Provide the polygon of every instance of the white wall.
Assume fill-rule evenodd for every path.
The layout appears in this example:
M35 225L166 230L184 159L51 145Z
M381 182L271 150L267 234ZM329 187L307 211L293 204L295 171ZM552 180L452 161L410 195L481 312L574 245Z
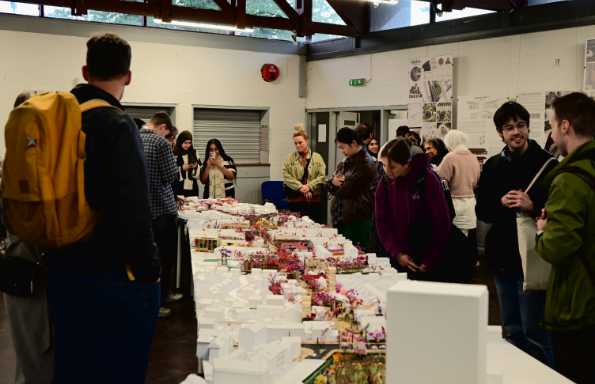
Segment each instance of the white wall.
M294 123L304 121L305 100L298 97L299 57L294 55L211 48L130 40L133 51L133 81L126 91L123 102L140 103L167 103L176 104L176 124L180 130L192 130L193 105L243 106L270 108L270 147L271 179L280 179L282 162L292 149L291 134ZM86 37L0 30L2 57L0 61L0 122L3 127L16 95L24 89L67 90L81 80L80 69L84 62ZM274 63L280 67L282 74L281 79L274 83L265 83L260 76L260 66L265 63ZM3 133L0 137L0 155L4 154L4 138ZM36 22L34 18L28 22Z
M578 90L582 89L584 44L587 39L595 37L595 26L584 27L433 46L374 54L312 62L308 62L307 108L356 107L394 105L407 104L408 92L408 64L411 59L444 55L455 56L455 96L511 96L522 92L564 90ZM372 81L365 87L348 87L348 80L352 78L368 78ZM560 59L559 65L554 64L556 59Z

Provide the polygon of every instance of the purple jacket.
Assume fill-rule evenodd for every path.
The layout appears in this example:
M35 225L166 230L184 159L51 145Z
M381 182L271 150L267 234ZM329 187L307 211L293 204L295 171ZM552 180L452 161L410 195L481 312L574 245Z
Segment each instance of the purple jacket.
M431 169L425 154L419 154L414 156L411 162L411 172L406 176L391 180L386 178L378 184L375 200L375 216L377 233L384 247L394 259L401 253L411 256L416 263L423 264L429 269L437 265L445 254L450 234L451 220L445 195L439 177Z

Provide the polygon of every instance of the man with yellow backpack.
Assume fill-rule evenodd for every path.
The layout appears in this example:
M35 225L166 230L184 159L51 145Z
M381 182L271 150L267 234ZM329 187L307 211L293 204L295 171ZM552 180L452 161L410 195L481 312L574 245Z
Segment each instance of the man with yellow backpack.
M124 111L119 101L130 82L131 46L113 33L92 37L87 43L86 65L82 69L87 84L77 86L71 92L41 94L30 99L12 112L5 130L7 148L3 171L2 194L8 229L20 239L36 246L47 260L48 276L48 298L55 336L54 383L144 383L150 349L159 307L159 259L153 237L143 150L135 122Z

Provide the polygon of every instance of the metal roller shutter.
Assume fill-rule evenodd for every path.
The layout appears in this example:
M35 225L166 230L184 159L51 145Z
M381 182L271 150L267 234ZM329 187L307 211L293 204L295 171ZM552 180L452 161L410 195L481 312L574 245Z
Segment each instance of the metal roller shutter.
M158 112L167 112L170 116L175 125L175 108L169 106L165 107L155 106L130 106L124 105L126 113L134 118L138 118L146 122L148 122L153 115Z
M221 140L226 153L230 155L237 164L260 164L268 161L268 127L261 121L266 111L256 110L212 109L197 108L194 112L194 125L193 129L194 147L198 150L200 158L204 157L204 152L207 142L214 138Z

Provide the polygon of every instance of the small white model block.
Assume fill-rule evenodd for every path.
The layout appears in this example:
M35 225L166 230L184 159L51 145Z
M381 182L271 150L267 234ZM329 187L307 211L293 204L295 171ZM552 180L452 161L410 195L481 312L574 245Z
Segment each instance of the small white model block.
M282 306L285 304L285 300L283 296L279 295L268 295L265 299L265 301L266 305L275 306Z
M260 362L252 360L232 359L215 359L213 363L213 383L220 384L236 384L240 383L245 384L255 384L272 383L273 379L263 361Z
M221 307L220 307L210 306L212 307L205 308L202 313L201 316L205 315L203 316L206 318L211 319L214 321L223 321L225 318L225 309Z
M289 337L291 330L293 326L292 324L284 323L271 323L266 325L266 337L267 343L270 343L281 340L285 337Z
M242 325L239 330L239 347L241 351L251 351L257 347L266 343L267 341L267 336L266 329L261 325L255 325Z
M297 337L285 337L280 341L286 347L287 351L287 357L290 362L294 362L300 357L301 353L301 338Z
M289 327L290 335L290 337L298 337L302 340L304 340L306 336L304 326L300 323L295 323L293 326Z
M212 341L209 347L209 357L210 361L213 361L219 357L223 357L227 356L232 353L233 349L233 341L231 337L227 334L220 334Z
M487 369L486 365L487 343L488 293L486 286L433 283L413 281L401 281L389 290L387 305L387 383L446 384L485 384L487 379Z
M249 308L254 309L255 309L262 303L262 299L259 297L253 297L248 300L249 306Z
M322 321L326 320L329 315L330 311L330 307L318 306L312 306L312 312L313 312L315 316L314 320L318 321Z
M263 304L265 305L258 305L256 310L258 314L258 319L266 320L267 319L278 319L280 316L280 310L279 306L274 306Z
M302 306L298 304L292 303L285 303L285 304L280 314L282 320L293 323L297 323L301 322L302 318Z
M278 342L270 343L263 347L259 352L263 359L267 365L267 368L270 373L276 373L280 371L285 367L291 363L291 359L289 359L289 355L288 346L281 343L281 340L276 341Z
M214 329L220 322L214 320L206 317L200 316L198 319L198 327L201 331L206 330Z
M303 323L305 331L305 339L312 341L320 340L326 333L331 331L334 327L334 323L329 321L304 321Z

